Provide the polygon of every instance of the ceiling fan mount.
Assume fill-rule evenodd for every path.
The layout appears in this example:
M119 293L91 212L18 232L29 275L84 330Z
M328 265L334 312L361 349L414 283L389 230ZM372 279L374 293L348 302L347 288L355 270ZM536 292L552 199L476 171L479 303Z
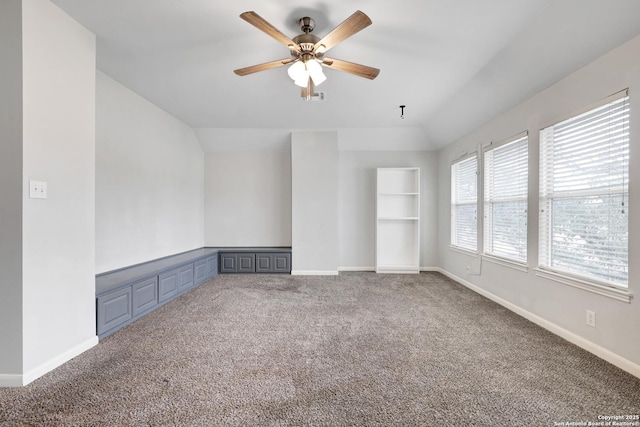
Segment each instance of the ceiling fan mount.
M335 69L370 79L375 79L379 73L378 69L342 60L330 58L325 58L325 53L334 46L373 23L367 15L358 10L322 38L310 33L315 29L315 21L309 17L301 17L298 22L303 33L291 39L285 35L253 11L245 12L240 15L241 18L286 46L290 51L290 58L283 59L234 70L237 75L243 76L257 72L290 64L288 74L302 90L302 98L309 99L313 96L315 86L320 84L327 78L322 71L322 66Z
M308 17L304 17L299 19L298 23L300 26L302 32L303 30L303 33L308 33L312 32L315 27L315 22L312 18Z

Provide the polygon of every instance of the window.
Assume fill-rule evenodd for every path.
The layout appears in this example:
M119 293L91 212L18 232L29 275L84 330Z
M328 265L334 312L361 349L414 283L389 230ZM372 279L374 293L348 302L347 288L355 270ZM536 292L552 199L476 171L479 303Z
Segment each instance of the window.
M540 213L539 260L541 268L585 278L591 282L627 288L628 279L628 202L629 130L629 95L624 91L605 100L598 107L541 130L540 137Z
M477 251L477 158L475 154L464 158L453 163L451 167L451 181L452 185L451 204L451 245L474 251Z
M526 132L499 144L488 146L484 154L484 253L522 263L527 263L527 211L528 179L528 138Z

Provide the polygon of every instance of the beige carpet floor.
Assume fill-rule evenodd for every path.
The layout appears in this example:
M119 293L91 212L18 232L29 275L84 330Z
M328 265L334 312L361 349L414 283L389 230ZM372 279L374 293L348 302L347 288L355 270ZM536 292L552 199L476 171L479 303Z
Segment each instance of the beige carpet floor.
M226 275L215 278L101 341L99 345L23 388L0 389L0 426L314 426L553 426L563 422L597 422L599 416L640 414L640 380L571 344L439 274L401 275L379 275L372 273L344 273L336 277L308 277L281 275Z

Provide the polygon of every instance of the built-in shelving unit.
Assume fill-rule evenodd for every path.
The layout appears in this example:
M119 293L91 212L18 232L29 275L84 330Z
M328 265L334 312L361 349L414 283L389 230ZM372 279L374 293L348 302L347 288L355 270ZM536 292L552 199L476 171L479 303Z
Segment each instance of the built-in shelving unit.
M419 273L420 231L420 168L377 168L376 218L376 273Z
M97 335L102 339L184 293L204 283L221 273L291 273L291 248L241 248L219 248L205 247L130 266L96 275L96 317Z
M214 277L218 274L218 250L210 247L197 249L96 275L96 319L97 335L102 339L182 294Z

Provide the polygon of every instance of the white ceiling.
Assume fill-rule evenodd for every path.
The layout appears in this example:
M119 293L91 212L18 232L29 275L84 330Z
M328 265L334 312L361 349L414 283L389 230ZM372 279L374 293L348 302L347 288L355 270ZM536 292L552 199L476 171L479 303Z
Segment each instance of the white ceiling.
M268 129L417 128L423 137L425 150L442 147L589 62L640 33L640 1L636 0L369 0L327 0L314 3L290 0L265 1L165 0L51 0L97 36L97 65L100 70L194 128ZM317 22L314 34L321 37L359 8L373 20L373 24L331 50L329 56L381 69L378 79L370 80L334 70L325 70L328 80L316 89L327 93L325 102L305 102L283 67L241 77L232 70L289 56L287 48L238 17L241 12L253 10L290 37L300 34L297 19L309 15ZM400 104L406 105L404 119L400 119Z

